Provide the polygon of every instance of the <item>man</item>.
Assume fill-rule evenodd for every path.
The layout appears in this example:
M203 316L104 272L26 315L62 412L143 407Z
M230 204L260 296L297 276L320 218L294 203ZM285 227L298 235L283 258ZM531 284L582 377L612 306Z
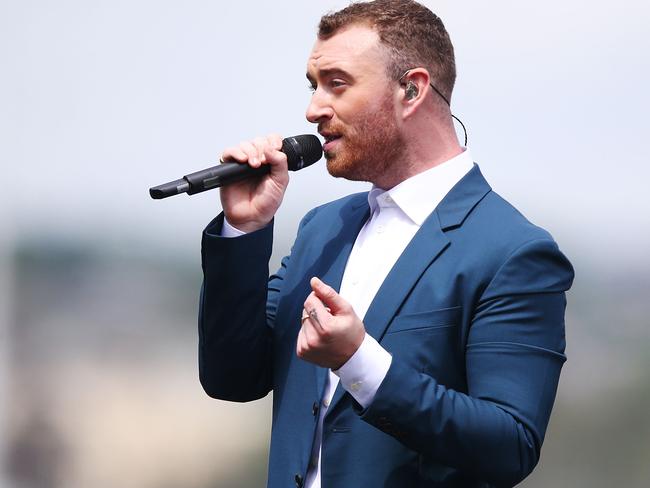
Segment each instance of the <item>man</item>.
M268 176L221 189L223 213L205 229L202 245L204 277L200 310L200 377L207 394L229 401L251 401L273 392L273 420L268 487L301 486L331 488L513 486L529 474L537 463L563 362L565 293L573 280L573 270L548 233L534 226L492 190L455 136L449 105L455 77L453 48L442 23L430 10L410 0L382 0L355 4L321 19L318 37L308 61L307 74L314 91L306 116L324 138L328 171L334 176L372 182L373 189L313 209L302 221L290 256L283 260L280 270L268 280L273 220L289 181L280 136L263 137L226 150L221 157L257 167L267 163L271 169Z

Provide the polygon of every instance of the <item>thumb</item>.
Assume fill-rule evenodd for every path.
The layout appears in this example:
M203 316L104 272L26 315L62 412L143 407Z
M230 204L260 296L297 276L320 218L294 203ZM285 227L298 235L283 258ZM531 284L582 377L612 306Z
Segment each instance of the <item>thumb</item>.
M331 309L331 313L335 315L341 312L346 312L350 307L347 301L338 294L333 288L326 284L317 277L313 277L310 281L310 284L315 294L325 306Z

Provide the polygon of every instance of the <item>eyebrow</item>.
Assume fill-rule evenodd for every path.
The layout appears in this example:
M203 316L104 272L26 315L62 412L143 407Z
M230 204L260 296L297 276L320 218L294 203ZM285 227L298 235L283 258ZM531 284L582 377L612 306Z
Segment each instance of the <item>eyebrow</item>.
M342 75L350 79L350 80L354 80L354 77L348 72L340 68L326 68L324 69L318 69L318 73L321 77L325 77L338 75ZM315 79L307 71L306 76L310 83L315 84Z

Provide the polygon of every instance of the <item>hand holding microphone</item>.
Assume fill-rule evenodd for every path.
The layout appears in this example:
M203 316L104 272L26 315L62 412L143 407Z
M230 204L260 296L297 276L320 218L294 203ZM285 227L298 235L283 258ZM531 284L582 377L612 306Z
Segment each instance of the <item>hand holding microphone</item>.
M230 148L223 153L221 159L222 164L210 168L186 175L182 178L150 188L150 196L154 199L161 199L183 193L193 194L230 184L230 183L269 172L270 167L261 167L257 162L261 156L260 149L266 146L267 142L272 140L276 147L288 157L288 170L297 171L314 163L322 157L322 147L318 138L313 135L302 135L289 137L280 141L281 150L277 145L280 136L272 135L265 138L258 138L251 142L245 142L236 147ZM249 161L249 165L240 165L223 161L231 159L244 163ZM251 161L247 158L251 156Z
M270 222L281 202L289 180L287 170L296 171L312 164L322 157L322 146L319 139L313 135L301 135L283 139L274 134L232 147L223 152L220 161L229 161L207 169L186 175L180 179L154 187L149 190L152 198L159 199L183 193L194 194L222 186L221 201L228 222L242 231L249 232L259 229Z
M238 146L226 149L220 158L226 161L233 160L238 161L237 167L242 167L250 169L251 174L267 174L262 178L257 177L243 179L222 188L220 192L221 203L227 221L236 228L247 233L260 229L265 226L271 221L282 201L287 186L289 182L288 167L288 156L281 151L282 143L280 136L274 134L263 138L257 138L250 142L243 142Z

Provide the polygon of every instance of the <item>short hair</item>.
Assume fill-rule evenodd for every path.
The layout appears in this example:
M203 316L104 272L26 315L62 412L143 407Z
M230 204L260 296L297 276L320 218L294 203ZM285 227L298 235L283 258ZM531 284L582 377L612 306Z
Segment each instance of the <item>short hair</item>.
M407 69L415 67L423 67L427 69L435 86L450 100L456 77L454 50L448 34L440 18L424 6L412 0L377 0L366 2L354 2L341 10L324 15L319 22L318 37L323 40L331 37L344 28L354 25L366 25L376 30L381 41L388 51L388 76L397 80Z

